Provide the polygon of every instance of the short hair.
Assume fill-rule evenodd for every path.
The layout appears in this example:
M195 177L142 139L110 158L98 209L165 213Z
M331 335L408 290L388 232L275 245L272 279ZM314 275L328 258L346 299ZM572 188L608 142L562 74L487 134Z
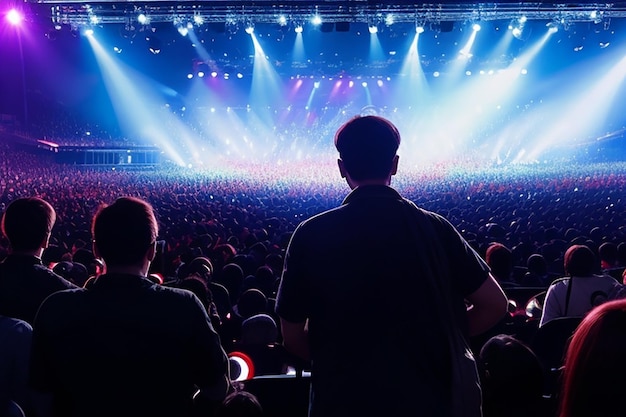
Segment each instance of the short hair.
M28 197L26 198L19 198L11 202L7 207L2 219L1 229L3 233L8 239L12 249L17 251L26 250L30 251L41 248L44 241L51 232L56 220L56 214L54 209L49 203L42 199L37 197Z
M560 398L560 417L612 416L623 415L623 405L615 399L622 395L626 386L623 376L626 372L626 363L623 359L626 348L626 300L618 300L605 303L593 309L582 321L573 334L565 355L562 391Z
M134 265L142 259L148 249L156 240L158 233L158 226L152 206L148 203L140 199L132 197L120 197L112 204L100 208L94 217L92 225L92 234L96 248L107 265Z
M401 139L398 129L387 119L377 116L356 116L340 127L336 133L334 143L346 170L352 178L359 181L386 178L391 172L394 157L399 147Z
M593 251L587 245L573 245L567 249L564 255L564 269L567 274L571 276L588 276L598 272L599 267L599 263Z

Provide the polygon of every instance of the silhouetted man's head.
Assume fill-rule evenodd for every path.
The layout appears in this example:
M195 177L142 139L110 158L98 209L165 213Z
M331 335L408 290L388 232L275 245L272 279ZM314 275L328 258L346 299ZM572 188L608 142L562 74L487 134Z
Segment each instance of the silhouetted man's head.
M348 174L351 179L359 182L368 181L378 181L387 179L396 172L397 157L396 153L400 144L400 135L398 130L390 121L378 116L357 116L340 127L335 136L335 145L340 155L340 159L343 163L344 174Z
M106 266L125 266L134 265L142 261L150 248L154 247L158 233L158 225L151 205L144 201L133 197L123 197L117 199L113 204L100 209L94 218L92 226L92 233L94 241L94 249L105 262Z
M20 198L13 201L9 204L2 218L2 231L9 241L13 251L33 251L47 247L48 239L56 219L56 213L52 206L47 202L40 198L34 197L28 198Z

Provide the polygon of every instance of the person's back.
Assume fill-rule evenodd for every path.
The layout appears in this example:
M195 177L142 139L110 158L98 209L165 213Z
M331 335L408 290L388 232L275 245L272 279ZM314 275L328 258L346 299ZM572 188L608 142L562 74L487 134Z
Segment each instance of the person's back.
M185 416L191 414L193 396L197 388L216 401L220 401L226 393L228 378L227 358L205 310L197 297L189 291L165 287L147 279L149 265L155 254L156 222L150 206L137 199L123 198L98 212L93 223L94 253L105 260L106 273L98 277L88 289L79 289L59 292L50 297L42 304L34 325L31 383L37 390L52 394L55 416L135 416L139 415L162 416Z
M557 317L582 317L594 307L606 301L619 283L613 278L607 275L599 275L595 273L599 271L599 262L590 248L584 245L572 245L566 252L564 258L564 269L568 276L555 280L548 289L540 322L540 326Z
M306 220L294 231L285 259L285 267L277 298L276 310L280 317L285 348L312 362L312 383L311 416L394 415L452 416L452 376L456 362L451 356L450 328L464 328L465 334L481 332L499 320L506 312L506 299L484 263L446 220L435 214L420 209L402 198L388 183L397 166L396 145L388 150L384 142L396 128L379 117L361 117L349 122L337 133L336 143L344 139L342 134L363 134L359 152L337 144L341 157L340 170L353 190L339 207ZM481 323L464 314L464 299L488 289L490 302L474 299L477 312L486 313ZM379 166L378 172L359 174L360 165L349 151L354 151L364 166ZM438 279L450 291L442 295L436 288ZM477 415L479 408L465 410L467 415ZM452 311L445 315L448 304Z
M16 199L9 204L2 218L2 232L8 238L11 247L9 254L0 265L0 315L21 319L32 325L36 313L40 305L46 297L55 292L76 287L75 285L64 279L42 264L41 258L43 251L48 245L50 234L56 218L54 210L50 204L39 198L33 197Z

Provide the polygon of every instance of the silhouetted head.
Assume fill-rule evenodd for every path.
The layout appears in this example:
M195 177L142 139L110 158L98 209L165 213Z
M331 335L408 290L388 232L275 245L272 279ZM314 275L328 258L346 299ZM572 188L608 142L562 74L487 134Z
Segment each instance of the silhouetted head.
M1 228L3 233L9 241L13 251L33 251L47 246L49 237L56 220L56 214L54 209L49 203L42 199L37 197L31 197L27 198L20 198L13 201L8 205L2 218Z
M126 266L138 264L146 255L148 250L155 245L158 232L158 226L153 209L150 204L140 199L132 197L123 197L117 199L113 204L101 208L94 217L92 225L92 233L94 241L94 248L100 257L105 261L106 265Z
M397 157L396 153L399 147L401 138L398 130L390 121L378 116L357 116L340 127L335 136L335 146L339 153L340 159L340 170L342 163L344 171L341 175L348 174L351 179L357 181L376 181L385 180L395 173L397 162Z

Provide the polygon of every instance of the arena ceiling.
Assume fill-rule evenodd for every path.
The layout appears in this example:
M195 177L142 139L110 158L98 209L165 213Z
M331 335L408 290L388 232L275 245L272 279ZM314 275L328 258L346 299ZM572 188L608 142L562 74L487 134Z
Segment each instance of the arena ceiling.
M302 22L316 15L326 23L376 23L383 22L404 23L429 24L450 21L484 21L500 19L514 19L523 15L530 20L552 20L571 23L580 22L596 22L626 16L626 2L601 3L597 2L522 2L504 1L483 3L464 1L431 3L399 1L393 2L365 0L324 0L320 1L298 0L266 0L248 1L196 0L164 1L157 0L125 1L97 0L93 1L73 0L27 0L38 14L48 14L53 23L77 25L122 23L135 20L140 13L146 16L154 23L183 21L195 19L204 23L232 24L241 22L272 23L282 19L283 24Z

